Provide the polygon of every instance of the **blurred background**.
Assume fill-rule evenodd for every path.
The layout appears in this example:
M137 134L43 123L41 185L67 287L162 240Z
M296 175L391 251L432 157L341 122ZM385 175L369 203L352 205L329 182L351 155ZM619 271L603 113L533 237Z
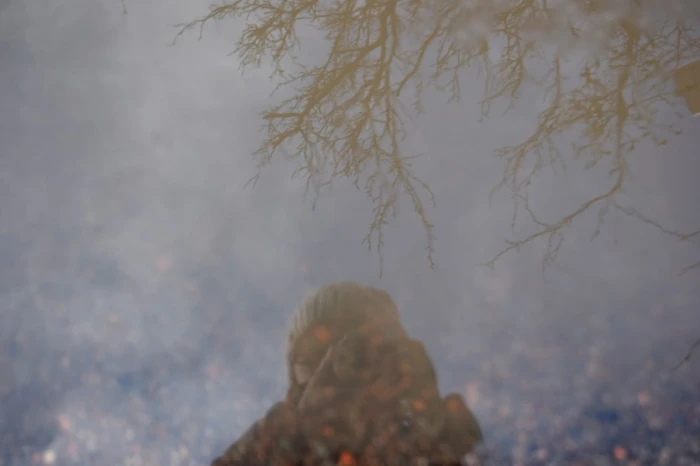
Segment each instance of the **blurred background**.
M390 291L412 335L425 342L437 367L442 391L462 392L482 423L486 440L476 455L486 464L700 465L700 353L673 371L700 335L700 270L681 271L700 260L698 242L681 240L640 219L612 212L594 241L598 210L587 212L564 231L565 242L554 265L541 269L546 238L505 254L492 270L483 266L511 240L533 233L532 225L511 226L513 200L507 191L488 196L502 176L503 164L492 151L527 138L543 105L541 92L522 92L512 109L496 106L487 120L479 116L483 87L473 71L466 74L460 105L448 105L443 94L426 90L426 114L412 118L405 149L427 155L413 161L413 170L435 193L437 207L426 206L426 215L434 225L435 268L426 261L426 235L408 199L400 199L400 209L385 228L381 278L377 251L361 243L373 218L372 203L348 181L338 180L313 208L302 178L290 178L296 162L280 158L266 169L255 188L243 186L257 171L252 154L262 141L260 113L274 101L270 67L248 68L243 75L232 51L244 23L235 19L209 24L200 41L195 30L171 46L179 24L207 14L208 1L127 2L128 15L117 0L68 0L63 2L3 0L0 9L0 465L206 465L285 393L284 334L289 313L310 288L338 280L354 280ZM684 131L661 147L642 141L628 164L631 176L619 198L671 230L691 232L700 228L698 134L700 119L678 117L662 105L658 115ZM611 184L605 167L587 171L575 160L563 175L543 174L529 200L546 221L554 221ZM309 47L300 52L313 59L319 51Z

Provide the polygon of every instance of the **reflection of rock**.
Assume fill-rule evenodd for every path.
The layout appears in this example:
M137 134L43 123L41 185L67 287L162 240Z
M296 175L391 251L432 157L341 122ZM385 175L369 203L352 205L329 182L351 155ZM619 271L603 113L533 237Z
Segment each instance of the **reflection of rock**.
M451 395L444 399L440 397L435 371L431 360L422 344L410 338L401 323L399 312L390 296L385 291L351 282L339 282L320 288L306 297L292 318L288 352L290 383L288 400L305 409L304 403L315 397L320 399L320 406L314 407L313 412L326 411L347 420L354 418L357 425L350 428L361 438L366 429L382 452L411 453L413 457L436 455L435 446L441 444L445 447L444 458L448 462L450 447L458 459L482 440L482 434L478 423L460 395ZM301 363L310 364L311 377L303 382L295 379L295 368ZM294 383L301 385L309 384L300 400L293 396ZM327 398L326 393L333 393L335 397Z
M304 384L319 365L329 347L365 324L371 323L381 328L384 333L403 336L407 336L400 320L398 309L389 295L385 291L351 282L338 282L320 288L308 294L292 315L288 331L287 364L289 383L287 399L294 404L298 403Z
M349 458L358 464L392 464L398 460L408 464L456 464L482 440L482 432L475 417L458 394L441 397L433 364L421 343L410 338L402 327L396 307L386 292L349 282L341 282L321 288L305 298L291 320L288 353L290 386L285 402L277 404L212 464L219 466L273 464L277 461L308 465L343 462Z

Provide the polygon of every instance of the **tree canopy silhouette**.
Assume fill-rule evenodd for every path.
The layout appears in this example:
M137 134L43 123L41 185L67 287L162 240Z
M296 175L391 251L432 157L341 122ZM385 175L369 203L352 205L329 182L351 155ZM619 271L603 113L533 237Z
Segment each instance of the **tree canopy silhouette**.
M629 178L628 158L643 140L664 146L666 137L680 132L657 114L662 105L678 106L682 103L672 85L673 70L700 55L698 24L679 17L658 18L662 3L642 0L506 0L502 1L424 0L238 0L212 7L207 15L179 27L176 39L193 27L203 28L208 21L243 16L248 22L234 49L243 68L269 60L281 87L293 88L293 95L270 107L263 115L266 137L255 154L259 164L253 183L275 156L285 156L301 162L296 173L306 176L307 187L318 193L339 177L348 178L372 200L375 216L365 240L369 246L382 246L382 230L400 197L407 194L426 231L428 259L433 264L433 228L426 213L425 202L435 203L431 190L411 169L410 159L417 155L403 153L400 146L405 136L405 110L399 99L412 89L415 113L424 111L420 98L428 85L447 93L450 101L458 101L465 68L473 64L485 72L481 117L488 117L491 105L498 99L516 100L526 82L535 82L546 92L547 104L539 113L537 128L524 141L495 151L504 163L503 178L494 188L511 191L516 213L523 209L538 229L533 234L508 243L488 264L492 266L505 254L535 240L545 239L548 245L542 266L554 261L563 243L563 231L585 212L598 208L598 233L604 217L614 210L636 218L684 241L699 236L700 231L684 233L665 228L636 209L618 204L615 198ZM609 166L609 187L552 223L540 220L528 202L528 188L545 168L564 167L567 159L584 160L586 169L606 162ZM303 64L294 53L303 45L297 29L310 26L323 34L329 51L319 65ZM564 74L568 53L579 43L593 37L597 48L580 66L580 76L573 84ZM577 143L562 150L561 136L578 136ZM501 52L493 61L494 50Z

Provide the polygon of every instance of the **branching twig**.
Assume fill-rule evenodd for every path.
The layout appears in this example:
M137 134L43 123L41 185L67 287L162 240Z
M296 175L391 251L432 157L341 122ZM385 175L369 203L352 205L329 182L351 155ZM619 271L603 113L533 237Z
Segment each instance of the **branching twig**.
M257 151L258 175L286 147L291 151L284 156L301 162L297 171L317 193L338 177L347 178L374 203L374 217L365 240L369 247L376 244L381 259L384 228L402 196L409 197L426 233L428 262L433 266L433 225L427 220L424 195L434 204L433 193L412 170L400 147L407 133L398 102L412 82L414 86L414 110L422 112L422 94L427 84L449 94L449 101L459 101L464 71L472 63L485 69L482 118L487 118L493 103L504 98L510 108L520 94L524 83L533 82L547 90L547 106L539 113L537 129L521 143L499 149L496 154L504 161L503 179L493 190L505 187L514 192L515 210L527 197L527 189L545 168L565 167L568 158L585 161L584 171L605 162L611 166L611 189L597 194L557 221L537 224L539 231L523 239L512 241L488 262L491 266L505 254L540 238L548 238L543 266L555 260L564 238L562 230L590 209L599 206L596 234L628 177L628 159L644 140L664 146L663 133L675 133L673 126L657 118L657 106L681 103L669 85L669 76L682 62L700 55L700 41L692 25L673 20L654 28L641 29L639 8L630 8L611 19L609 8L601 8L601 2L550 3L545 0L524 0L485 2L470 6L458 0L429 1L390 0L322 2L318 0L237 0L213 7L208 15L179 26L175 41L186 31L198 26L201 35L207 21L233 17L245 17L247 25L235 48L242 66L259 66L264 59L269 59L282 86L295 88L295 94L263 113L266 138ZM545 53L544 49L557 41L547 40L549 31L569 34L573 43L592 36L604 43L599 54L582 63L579 82L572 85L563 72L567 57L561 53ZM293 52L302 45L296 32L299 25L309 25L320 31L331 48L320 64L315 66L300 64ZM581 137L568 151L561 150L561 138L573 132ZM498 60L493 60L492 41L503 43ZM284 70L289 59L295 67Z

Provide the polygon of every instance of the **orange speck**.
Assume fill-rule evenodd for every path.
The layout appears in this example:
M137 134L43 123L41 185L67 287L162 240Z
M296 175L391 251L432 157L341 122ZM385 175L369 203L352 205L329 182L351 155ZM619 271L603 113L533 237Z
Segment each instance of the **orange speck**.
M338 465L346 466L350 466L355 464L355 460L353 456L353 455L348 452L342 452L340 455L338 462Z
M370 391L372 395L378 399L382 400L386 400L391 396L391 392L388 387L384 384L380 382L376 382L370 386Z
M335 434L333 427L329 426L325 426L322 431L322 434L326 437L333 437Z
M164 273L169 271L172 267L172 260L170 256L166 255L160 255L156 260L156 268L159 273Z
M414 399L412 402L412 406L415 411L420 412L424 411L426 406L423 400L418 399Z
M314 328L313 333L316 339L324 343L329 342L331 338L331 334L329 330L324 326L318 326Z
M452 398L447 401L446 405L448 412L455 414L463 410L463 405L460 400L459 400L455 398Z
M384 337L380 334L375 334L371 336L369 340L370 344L371 345L376 347L382 344L384 340Z
M67 432L71 431L71 423L68 417L62 414L58 416L58 423L62 431Z
M619 445L614 448L613 452L616 459L616 460L620 461L624 460L627 456L627 452L625 448Z
M648 392L644 391L639 393L638 392L637 398L638 404L643 407L645 407L649 404L651 400L651 396Z

